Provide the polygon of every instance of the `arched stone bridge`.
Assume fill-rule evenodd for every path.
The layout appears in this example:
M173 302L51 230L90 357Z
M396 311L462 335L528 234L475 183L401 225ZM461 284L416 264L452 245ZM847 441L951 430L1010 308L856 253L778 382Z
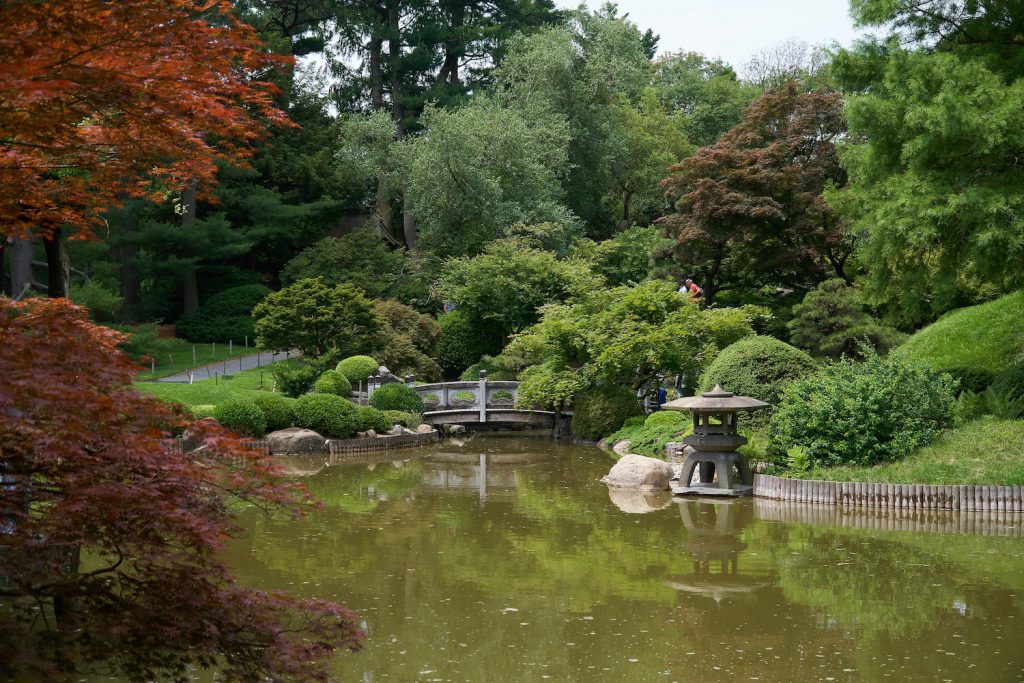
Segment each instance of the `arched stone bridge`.
M425 409L423 417L425 423L437 426L446 425L461 425L476 429L554 428L555 413L551 411L533 410L517 408L519 381L489 381L484 370L479 381L463 381L410 385L424 401ZM371 383L369 390L371 395L376 386Z

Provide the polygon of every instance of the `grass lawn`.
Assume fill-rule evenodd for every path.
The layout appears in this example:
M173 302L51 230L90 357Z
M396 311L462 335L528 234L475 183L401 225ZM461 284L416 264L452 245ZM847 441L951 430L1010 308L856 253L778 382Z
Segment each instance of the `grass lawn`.
M938 370L971 369L998 372L1024 354L1024 335L1020 334L1024 326L1024 290L987 303L950 312L934 323L917 332L892 353L898 356L921 363Z
M794 478L857 482L952 485L963 484L986 485L1024 485L1024 420L1007 420L985 417L956 429L947 431L933 443L902 461L869 467L839 467L818 469L802 474L787 474Z
M139 373L139 379L150 379L168 376L199 366L240 356L255 353L256 349L251 346L247 349L242 346L234 346L229 353L228 344L215 344L215 350L211 344L194 344L181 339L160 339L160 348L151 350L145 354L153 359L153 364L147 359L139 361L146 368ZM193 362L193 347L195 347L195 362ZM155 364L155 373L151 370Z
M164 400L177 402L190 407L197 405L215 405L231 399L245 398L261 390L261 372L263 391L269 391L273 387L274 379L269 365L262 368L238 372L228 379L223 378L196 380L193 384L139 381L135 383L136 389Z

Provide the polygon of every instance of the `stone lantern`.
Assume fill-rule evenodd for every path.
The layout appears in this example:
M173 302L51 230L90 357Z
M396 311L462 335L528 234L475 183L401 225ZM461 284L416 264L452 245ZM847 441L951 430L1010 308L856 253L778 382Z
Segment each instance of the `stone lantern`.
M766 407L767 403L748 397L736 396L716 385L714 389L699 396L680 398L662 405L663 409L693 411L693 433L682 440L688 446L679 479L671 482L672 491L677 494L720 495L748 495L752 493L753 478L746 460L736 449L747 443L747 439L737 432L738 411L751 411ZM699 467L699 483L691 486L694 470Z

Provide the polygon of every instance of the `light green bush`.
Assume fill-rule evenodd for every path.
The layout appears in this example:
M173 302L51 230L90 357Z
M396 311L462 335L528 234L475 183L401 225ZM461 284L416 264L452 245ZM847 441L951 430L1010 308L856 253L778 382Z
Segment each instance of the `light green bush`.
M331 394L346 397L352 392L352 386L346 376L340 372L335 370L327 370L321 374L312 387L316 393L327 394Z
M373 357L362 355L356 355L344 359L337 364L336 370L342 374L353 384L366 380L367 378L376 374L379 368L379 364Z
M330 438L351 438L360 427L360 418L355 404L339 396L332 394L307 394L297 399L294 405L295 419L295 426L310 429Z
M200 419L214 417L216 406L211 404L204 404L202 405L195 405L191 407L191 412L196 419Z
M868 465L901 459L927 443L944 427L952 423L955 412L955 381L947 375L893 358L884 360L864 346L865 361L861 362L844 359L806 378L794 381L784 391L782 401L769 423L770 450L777 456L803 449L801 456L807 466L822 467L853 464Z
M423 401L413 388L400 383L391 383L375 389L369 400L370 405L381 410L397 410L405 412L422 413L424 409Z
M692 418L690 414L671 410L662 410L653 413L648 416L644 422L644 425L649 427L672 426L678 426L683 429L688 425L692 424Z
M384 413L391 425L398 424L411 429L423 424L422 415L418 413L412 413L394 410L385 410Z
M252 400L244 399L233 399L220 404L215 407L213 415L221 425L244 436L259 437L263 436L266 431L266 419L261 409Z
M260 408L266 418L266 431L274 431L291 427L295 419L293 405L295 399L289 399L277 394L266 392L255 392L252 398L253 402Z
M392 423L385 412L370 406L358 406L358 413L360 421L360 431L373 430L379 434L383 434L389 432L392 428L394 423Z

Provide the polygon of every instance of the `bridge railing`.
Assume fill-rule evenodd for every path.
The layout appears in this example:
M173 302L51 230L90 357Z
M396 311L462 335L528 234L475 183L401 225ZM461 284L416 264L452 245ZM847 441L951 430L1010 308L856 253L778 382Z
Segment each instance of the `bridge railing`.
M480 422L486 421L487 409L513 408L518 398L519 381L488 380L486 371L481 371L479 381L461 381L413 385L411 376L406 378L406 384L412 387L423 399L427 412L447 410L465 410L478 409L480 413ZM371 379L369 386L369 395L381 385Z

